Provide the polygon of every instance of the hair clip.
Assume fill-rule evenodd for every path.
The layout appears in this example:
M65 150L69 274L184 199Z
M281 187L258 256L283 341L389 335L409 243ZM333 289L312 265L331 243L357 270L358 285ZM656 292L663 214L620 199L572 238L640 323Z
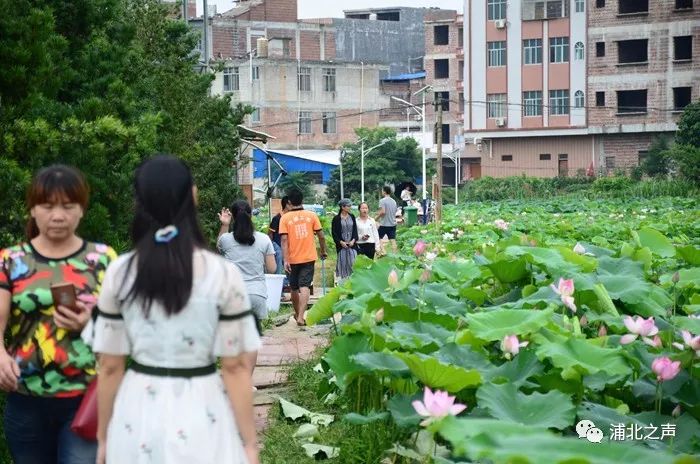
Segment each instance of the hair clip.
M169 225L165 227L157 230L154 235L154 238L157 243L168 243L180 233L177 227L173 225Z

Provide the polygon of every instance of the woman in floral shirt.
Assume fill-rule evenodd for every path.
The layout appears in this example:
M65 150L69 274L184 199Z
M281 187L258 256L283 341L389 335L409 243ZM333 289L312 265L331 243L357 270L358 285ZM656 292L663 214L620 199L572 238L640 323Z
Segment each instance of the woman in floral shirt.
M106 267L117 256L111 248L103 244L89 243L75 234L88 202L88 187L82 174L74 168L56 164L38 171L28 191L27 204L30 215L27 229L28 241L0 250L0 328L5 334L4 344L0 349L0 388L8 393L3 427L15 464L32 463L95 463L96 443L82 439L70 430L70 424L80 404L86 387L95 375L95 359L90 348L80 339L80 332L90 319L91 311L95 304ZM49 286L59 283L72 283L77 291L77 309L54 305Z

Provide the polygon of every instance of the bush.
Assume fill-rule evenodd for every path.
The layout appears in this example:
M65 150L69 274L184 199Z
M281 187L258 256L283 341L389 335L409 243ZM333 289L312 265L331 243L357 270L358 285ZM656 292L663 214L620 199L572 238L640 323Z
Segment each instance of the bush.
M669 158L673 160L674 167L676 168L680 177L697 185L700 185L700 147L688 144L683 145L675 144L667 152Z
M565 177L543 178L520 176L501 178L484 177L467 183L463 189L463 200L476 201L489 201L511 199L543 198L572 191L581 191L590 188L593 181L589 178L580 176L574 177Z
M617 192L627 190L633 183L632 179L621 175L617 175L612 177L601 177L596 179L593 183L593 191L601 193L612 192Z

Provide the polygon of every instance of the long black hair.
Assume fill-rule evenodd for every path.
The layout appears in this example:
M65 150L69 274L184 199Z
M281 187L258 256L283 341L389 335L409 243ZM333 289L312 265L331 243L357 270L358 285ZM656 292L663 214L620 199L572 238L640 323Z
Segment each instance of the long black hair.
M255 230L252 220L252 211L250 205L244 200L237 200L231 205L230 209L233 219L233 236L238 243L248 245L250 246L254 244L255 240L254 234Z
M135 214L131 229L131 237L136 250L129 263L129 268L136 262L137 275L127 295L127 299L138 300L144 304L144 314L148 317L153 301L160 303L167 315L178 314L189 301L193 283L193 251L198 247L205 248L205 241L198 222L193 188L194 184L191 172L184 162L170 155L158 155L143 162L137 170L135 177ZM166 242L157 242L155 236L157 231L170 225L177 227L177 236Z

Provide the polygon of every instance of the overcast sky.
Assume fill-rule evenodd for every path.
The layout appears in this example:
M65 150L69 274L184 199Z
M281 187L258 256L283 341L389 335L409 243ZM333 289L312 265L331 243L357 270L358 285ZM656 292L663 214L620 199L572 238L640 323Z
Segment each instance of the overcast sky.
M461 13L462 11L464 0L297 0L299 18L338 17L343 17L343 10L350 9L360 9L374 7L394 7L398 6L419 7L437 7L447 9L454 9ZM217 4L217 12L221 13L231 8L233 4L233 0L208 0L209 4ZM198 0L198 12L202 11L202 1Z

